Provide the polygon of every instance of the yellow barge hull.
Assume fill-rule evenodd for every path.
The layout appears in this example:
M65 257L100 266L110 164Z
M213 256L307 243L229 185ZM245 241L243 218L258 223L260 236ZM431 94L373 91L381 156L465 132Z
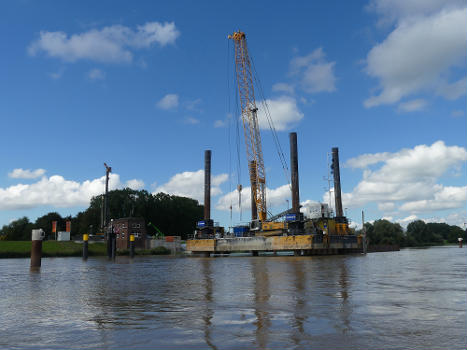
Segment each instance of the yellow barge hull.
M295 235L293 236L278 236L266 237L262 236L208 239L199 239L187 240L186 246L186 250L195 253L204 253L205 255L213 253L225 253L246 251L250 251L254 253L272 251L293 251L301 255L341 254L362 252L362 240L360 236L326 236L317 238L315 235Z

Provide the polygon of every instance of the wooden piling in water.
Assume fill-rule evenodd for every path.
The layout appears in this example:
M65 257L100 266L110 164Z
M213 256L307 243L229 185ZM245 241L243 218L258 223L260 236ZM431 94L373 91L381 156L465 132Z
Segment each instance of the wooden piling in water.
M130 234L130 258L134 258L135 246L135 236L132 234Z
M83 260L87 260L88 258L88 243L89 235L87 234L83 234L83 257L82 255Z
M32 231L32 236L31 241L32 239L31 250L31 260L30 267L33 269L40 268L41 266L42 250L42 241L45 235L44 236L44 231L41 229L35 229L33 230Z

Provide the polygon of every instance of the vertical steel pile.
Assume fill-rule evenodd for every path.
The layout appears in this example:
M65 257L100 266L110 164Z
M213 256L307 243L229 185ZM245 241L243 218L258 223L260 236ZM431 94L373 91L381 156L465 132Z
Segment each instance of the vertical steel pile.
M205 169L204 176L205 174L204 181L204 220L206 221L210 220L210 215L211 193L211 150L206 150L205 153Z
M301 211L300 210L299 187L298 162L297 139L297 133L293 132L289 134L290 140L290 153L291 175L292 205L292 209L293 213L297 214L297 219Z
M343 217L342 201L341 194L340 170L339 165L339 160L338 149L339 148L336 147L332 148L332 170L334 178L334 189L336 217Z

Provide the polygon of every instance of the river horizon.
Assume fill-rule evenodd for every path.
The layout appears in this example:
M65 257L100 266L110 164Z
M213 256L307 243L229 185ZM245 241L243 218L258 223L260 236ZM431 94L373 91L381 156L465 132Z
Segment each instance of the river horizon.
M87 262L77 258L43 258L41 272L30 272L28 259L0 259L0 285L2 290L0 322L0 349L92 349L96 348L113 349L245 349L327 349L332 348L361 349L465 349L467 342L467 250L452 246L400 250L395 252L331 256L296 257L288 256L252 257L248 256L207 258L195 257L137 257L133 260L119 256L114 263L100 257L90 257Z

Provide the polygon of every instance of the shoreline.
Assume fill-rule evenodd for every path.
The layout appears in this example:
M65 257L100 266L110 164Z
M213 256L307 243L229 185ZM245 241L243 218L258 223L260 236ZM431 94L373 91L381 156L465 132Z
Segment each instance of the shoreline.
M78 243L71 241L60 242L54 241L43 241L42 254L42 258L55 257L81 257L83 247L82 243ZM0 241L0 259L17 258L30 258L31 250L31 241ZM107 256L106 245L105 243L98 242L89 244L88 249L88 256ZM143 250L136 250L134 255L168 255L171 253L168 249L161 247L156 247L158 248ZM129 250L124 250L122 251L117 251L117 256L122 256L129 255Z

